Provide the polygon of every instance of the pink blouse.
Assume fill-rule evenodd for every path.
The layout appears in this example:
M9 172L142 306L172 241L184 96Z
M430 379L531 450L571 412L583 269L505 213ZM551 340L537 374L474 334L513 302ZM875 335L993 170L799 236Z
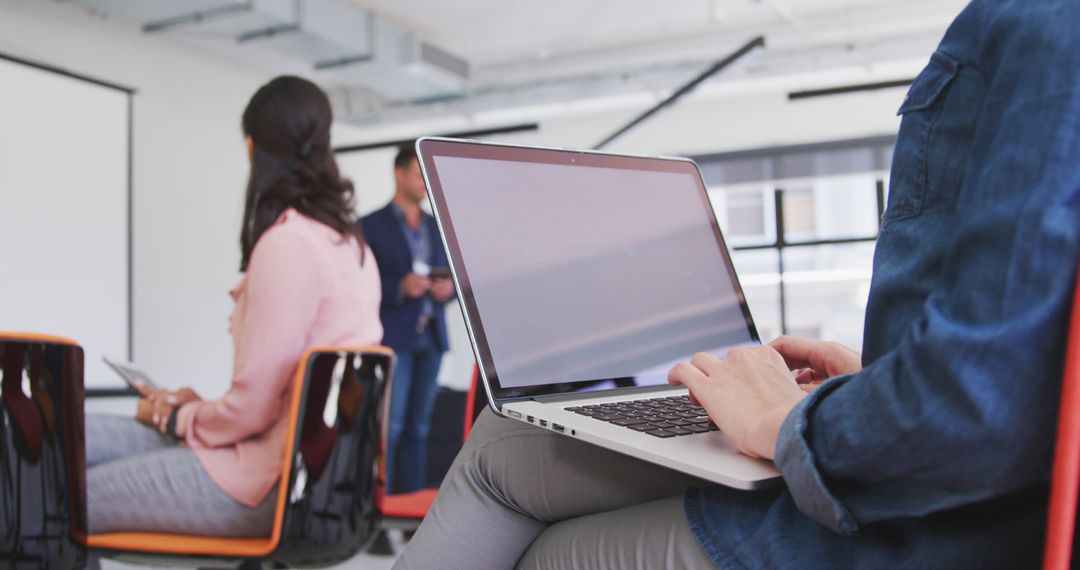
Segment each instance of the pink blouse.
M229 495L248 507L257 507L273 489L281 471L287 434L287 417L293 374L304 351L315 345L377 344L381 339L382 327L379 318L381 291L376 259L367 248L360 266L360 250L354 238L344 239L332 229L289 208L259 239L251 256L247 272L231 293L236 303L229 326L234 345L234 368L230 390L219 400L187 403L178 410L177 432L193 450L212 479Z

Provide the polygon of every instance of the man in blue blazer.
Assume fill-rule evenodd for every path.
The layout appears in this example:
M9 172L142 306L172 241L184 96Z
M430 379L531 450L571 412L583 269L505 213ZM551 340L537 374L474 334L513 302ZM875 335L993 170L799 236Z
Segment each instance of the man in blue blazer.
M427 194L413 145L402 145L394 162L396 189L394 198L387 206L361 219L362 231L377 261L382 281L382 300L380 314L384 330L383 343L393 349L397 356L390 403L386 479L387 493L409 493L426 487L427 441L437 388L436 380L443 354L448 348L444 305L455 295L447 259L434 218L420 208Z

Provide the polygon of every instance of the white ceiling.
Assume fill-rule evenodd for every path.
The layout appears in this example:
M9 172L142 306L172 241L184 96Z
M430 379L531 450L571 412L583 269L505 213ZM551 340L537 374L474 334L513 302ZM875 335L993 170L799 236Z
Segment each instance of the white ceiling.
M616 94L634 95L646 92L659 98L758 34L766 36L767 48L738 68L721 73L713 83L732 83L791 75L790 88L812 87L908 77L923 64L950 22L967 2L963 0L548 0L541 2L494 0L461 0L450 2L383 0L352 0L355 4L419 33L470 61L472 68L467 99L422 105L390 102L368 112L361 122L386 122L425 114L472 113L572 99L608 98ZM825 85L807 78L813 72L832 72L819 74Z
M657 100L754 36L764 35L767 48L712 80L702 91L717 93L756 84L783 89L819 87L856 82L910 77L926 59L948 24L966 3L962 0L478 0L349 0L351 5L468 61L469 76L451 96L422 100L395 97L363 83L364 73L349 75L314 71L307 63L259 48L256 41L240 44L233 38L187 30L166 36L273 73L303 73L330 90L340 115L353 123L389 125L406 120L459 116L572 101L648 95ZM76 5L90 0L63 0Z
M812 36L817 26L826 22L830 27L843 26L854 37L860 27L881 16L932 16L941 28L963 3L955 1L895 0L549 0L542 1L460 0L451 2L382 0L351 0L356 4L418 31L470 60L479 67L497 67L588 53L610 52L633 47L708 37L717 40L736 41L765 29L786 23L794 30L803 27Z

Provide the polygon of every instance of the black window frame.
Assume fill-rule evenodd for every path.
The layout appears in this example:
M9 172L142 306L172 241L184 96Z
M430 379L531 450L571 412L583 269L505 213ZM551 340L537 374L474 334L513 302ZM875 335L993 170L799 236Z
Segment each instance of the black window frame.
M867 243L876 243L886 205L886 174L891 168L892 151L896 140L895 134L816 143L762 148L731 152L696 155L690 156L701 168L708 188L721 186L759 182L765 184L773 183L773 206L775 238L772 242L731 247L734 252L769 250L776 251L778 280L779 311L781 334L788 334L788 306L785 282L784 252L788 249ZM783 180L794 178L820 178L861 173L874 173L877 211L876 232L873 236L804 240L787 240L783 206L784 190ZM871 158L869 167L845 169L841 160L820 160L815 162L833 163L823 168L818 168L814 161L805 161L809 166L800 171L790 167L793 158L809 156L822 157L836 157L851 151L862 152ZM724 173L727 165L740 165L735 173Z

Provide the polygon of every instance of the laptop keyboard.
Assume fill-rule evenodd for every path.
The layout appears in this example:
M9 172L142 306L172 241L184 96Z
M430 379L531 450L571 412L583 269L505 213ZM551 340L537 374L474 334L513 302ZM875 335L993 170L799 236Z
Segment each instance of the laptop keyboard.
M565 409L579 414L661 438L665 438L717 431L718 427L710 420L702 407L690 404L689 396L685 395L572 407Z

